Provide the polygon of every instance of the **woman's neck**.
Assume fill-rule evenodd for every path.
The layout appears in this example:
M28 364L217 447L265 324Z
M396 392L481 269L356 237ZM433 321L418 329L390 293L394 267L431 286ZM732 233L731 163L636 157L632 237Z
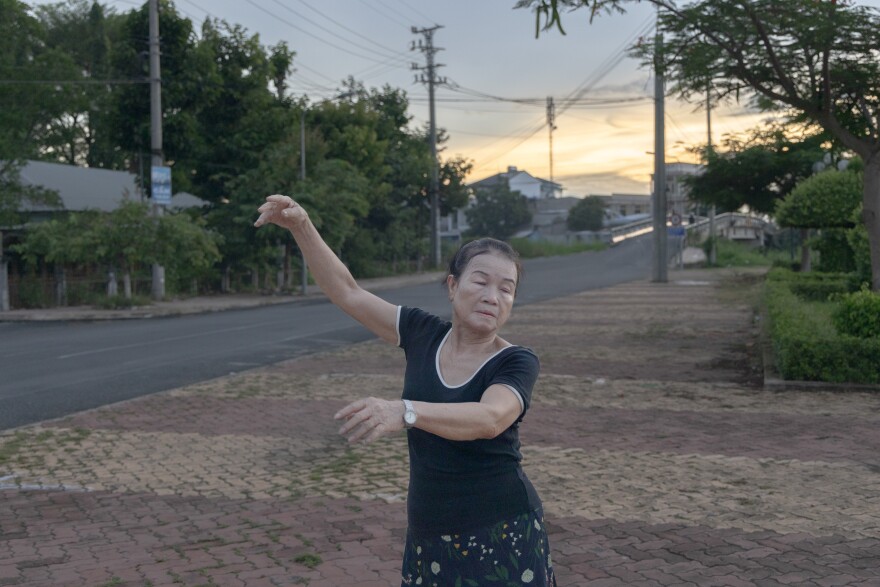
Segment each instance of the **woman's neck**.
M492 353L506 345L494 332L490 333L474 333L457 326L453 323L452 330L446 342L446 346L449 351L456 355L469 353L470 354L481 354Z

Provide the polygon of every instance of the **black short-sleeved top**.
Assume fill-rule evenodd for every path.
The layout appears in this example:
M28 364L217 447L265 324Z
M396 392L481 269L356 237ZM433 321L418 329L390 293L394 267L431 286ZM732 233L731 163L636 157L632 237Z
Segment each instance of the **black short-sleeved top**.
M530 404L531 393L539 371L539 360L531 349L515 346L504 348L491 357L463 384L451 387L444 382L439 367L439 351L451 331L451 323L416 308L400 307L398 311L399 346L404 349L407 361L403 394L404 399L436 403L479 402L485 390L495 384L505 385L520 398L522 413L515 423L495 438L455 442L413 427L407 431L410 457L410 479L408 501L409 530L420 534L455 533L490 524L509 516L534 510L541 505L535 490L522 470L518 427Z

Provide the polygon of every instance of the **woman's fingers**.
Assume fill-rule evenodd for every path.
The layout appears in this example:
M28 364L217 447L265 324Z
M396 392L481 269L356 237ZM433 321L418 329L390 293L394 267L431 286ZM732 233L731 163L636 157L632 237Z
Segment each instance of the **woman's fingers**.
M366 443L371 442L388 433L393 432L402 427L402 419L399 427L395 427L390 419L394 417L393 410L387 409L392 402L373 398L359 400L350 404L335 414L334 418L347 420L338 432L351 443L362 442Z

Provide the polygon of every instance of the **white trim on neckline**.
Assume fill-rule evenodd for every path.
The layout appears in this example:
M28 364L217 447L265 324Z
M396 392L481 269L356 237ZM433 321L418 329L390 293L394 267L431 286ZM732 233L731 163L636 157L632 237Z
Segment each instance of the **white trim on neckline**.
M449 385L443 377L440 367L440 352L452 331L451 326L438 346L435 356L435 367L436 373L441 383L448 389L458 389L468 384L486 364L502 352L517 345L509 345L498 350L485 360L474 372L469 378L459 385Z

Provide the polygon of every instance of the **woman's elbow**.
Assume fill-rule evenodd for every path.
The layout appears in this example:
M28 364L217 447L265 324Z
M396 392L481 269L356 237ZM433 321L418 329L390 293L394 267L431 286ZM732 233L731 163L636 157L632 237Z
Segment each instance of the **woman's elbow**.
M490 440L496 438L509 428L509 424L506 423L503 414L498 414L490 413L482 428L480 438Z

